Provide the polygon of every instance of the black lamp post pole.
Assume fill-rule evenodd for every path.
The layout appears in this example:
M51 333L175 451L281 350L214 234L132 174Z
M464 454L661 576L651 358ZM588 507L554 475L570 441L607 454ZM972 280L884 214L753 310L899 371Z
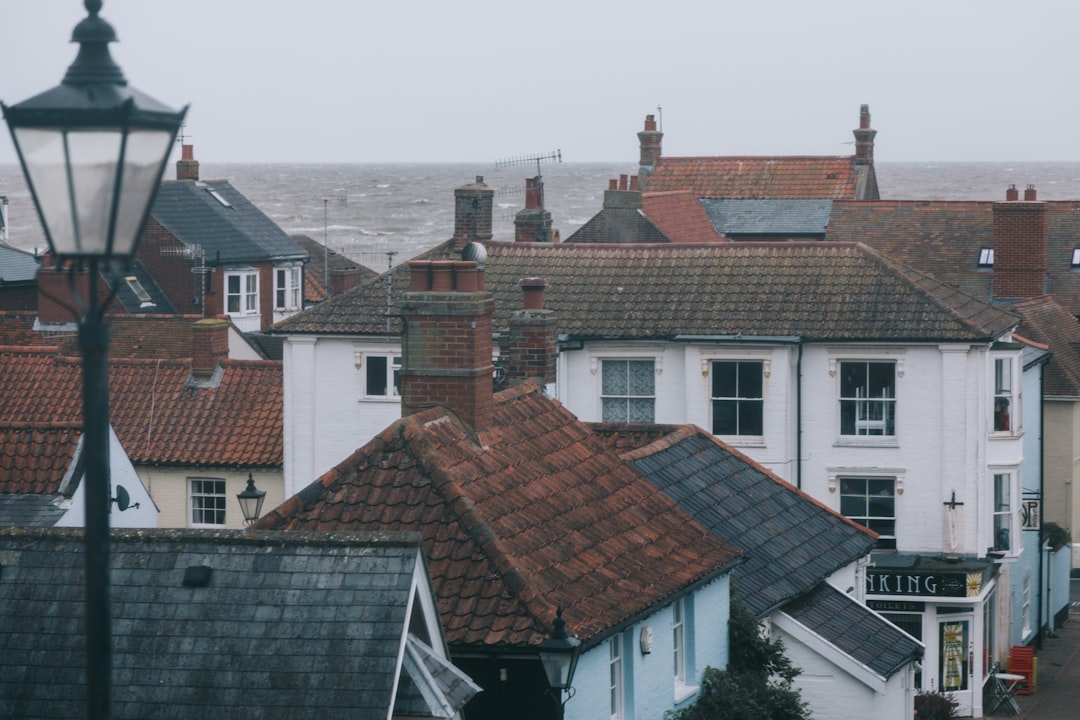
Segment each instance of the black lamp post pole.
M83 411L85 474L85 538L87 671L88 717L92 720L107 720L111 715L112 662L111 651L109 514L111 509L108 374L108 355L109 335L97 297L99 270L98 260L94 258L88 261L89 282L87 307L79 326L79 343L83 359L84 404Z

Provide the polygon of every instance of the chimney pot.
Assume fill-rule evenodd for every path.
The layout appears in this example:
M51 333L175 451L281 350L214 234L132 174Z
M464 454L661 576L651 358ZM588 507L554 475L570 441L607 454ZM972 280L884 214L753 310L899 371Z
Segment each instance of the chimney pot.
M473 293L479 291L479 275L478 266L475 261L460 261L455 263L453 267L454 273L454 288L456 292Z
M544 305L544 293L549 283L545 278L532 277L521 279L518 284L522 288L523 294L523 307L527 310L542 310Z
M409 288L409 292L423 292L431 289L431 261L417 260L409 262L410 273Z
M619 176L619 190L625 191L628 187L628 177L625 173Z
M637 175L629 177L629 190L635 192L639 190L639 179Z
M453 271L454 261L444 260L442 261L431 261L431 284L430 289L434 292L450 292L454 290L453 281Z
M1007 189L1006 194L1006 201L1017 201L1019 197L1017 188L1016 188L1015 184L1010 184Z
M616 191L618 190L618 180L615 178L611 178L609 181L609 190Z
M649 132L655 132L657 128L656 129L656 125L655 116L651 114L647 114L645 120L644 127L644 131Z
M1029 184L1025 190L1024 196L1024 200L1029 202L1033 202L1037 200L1037 195L1035 186L1033 184Z

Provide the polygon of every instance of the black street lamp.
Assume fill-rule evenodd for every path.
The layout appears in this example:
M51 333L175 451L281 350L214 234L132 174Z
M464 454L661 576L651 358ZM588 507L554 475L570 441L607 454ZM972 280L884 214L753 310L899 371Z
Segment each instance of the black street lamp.
M266 491L257 489L254 482L252 473L249 470L249 475L246 488L241 492L236 495L239 502L244 519L245 525L250 525L259 519L266 493Z
M87 686L88 718L105 719L111 714L111 640L109 598L109 514L111 501L108 424L108 333L103 316L112 294L99 298L99 273L110 271L114 263L130 263L186 109L176 112L130 86L109 54L108 44L117 39L113 27L99 16L101 0L84 0L89 15L76 26L71 41L79 43L79 52L60 85L13 106L1 105L58 271L66 268L80 314L79 343L83 355L85 499ZM84 290L76 290L76 276L85 270L88 282Z
M570 636L566 629L566 624L562 617L562 609L558 607L551 635L540 644L540 658L551 689L555 691L561 718L564 714L564 705L574 694L572 683L580 653L580 640ZM568 695L565 702L561 696L565 691Z

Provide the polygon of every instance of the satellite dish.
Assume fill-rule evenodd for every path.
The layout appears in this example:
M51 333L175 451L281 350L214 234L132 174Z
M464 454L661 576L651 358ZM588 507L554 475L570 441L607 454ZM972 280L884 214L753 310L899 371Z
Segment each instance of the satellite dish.
M117 505L121 512L133 507L137 509L140 507L140 503L131 504L130 500L130 496L127 490L121 485L117 485L116 492L116 497L112 499Z

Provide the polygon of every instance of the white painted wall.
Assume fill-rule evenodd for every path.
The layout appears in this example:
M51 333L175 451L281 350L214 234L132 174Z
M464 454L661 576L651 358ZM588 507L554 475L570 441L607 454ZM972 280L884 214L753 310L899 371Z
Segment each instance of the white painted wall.
M110 426L109 433L110 488L114 499L117 493L116 486L122 486L129 493L130 505L126 511L120 511L116 503L110 504L109 526L119 528L152 528L159 527L159 511L140 479L114 432ZM86 483L84 477L80 482L68 504L67 511L55 525L62 527L85 527L85 499ZM83 440L80 438L76 459L83 449ZM76 462L68 470L69 476ZM70 478L65 478L65 484Z
M243 529L245 525L236 495L246 488L249 470L232 467L206 467L194 468L140 465L137 469L140 478L160 510L157 527L166 528L207 527L193 525L190 521L189 490L191 478L203 478L224 479L226 483L226 521L223 527L229 529ZM262 510L263 516L285 500L283 473L279 470L251 470L256 487L267 492Z

